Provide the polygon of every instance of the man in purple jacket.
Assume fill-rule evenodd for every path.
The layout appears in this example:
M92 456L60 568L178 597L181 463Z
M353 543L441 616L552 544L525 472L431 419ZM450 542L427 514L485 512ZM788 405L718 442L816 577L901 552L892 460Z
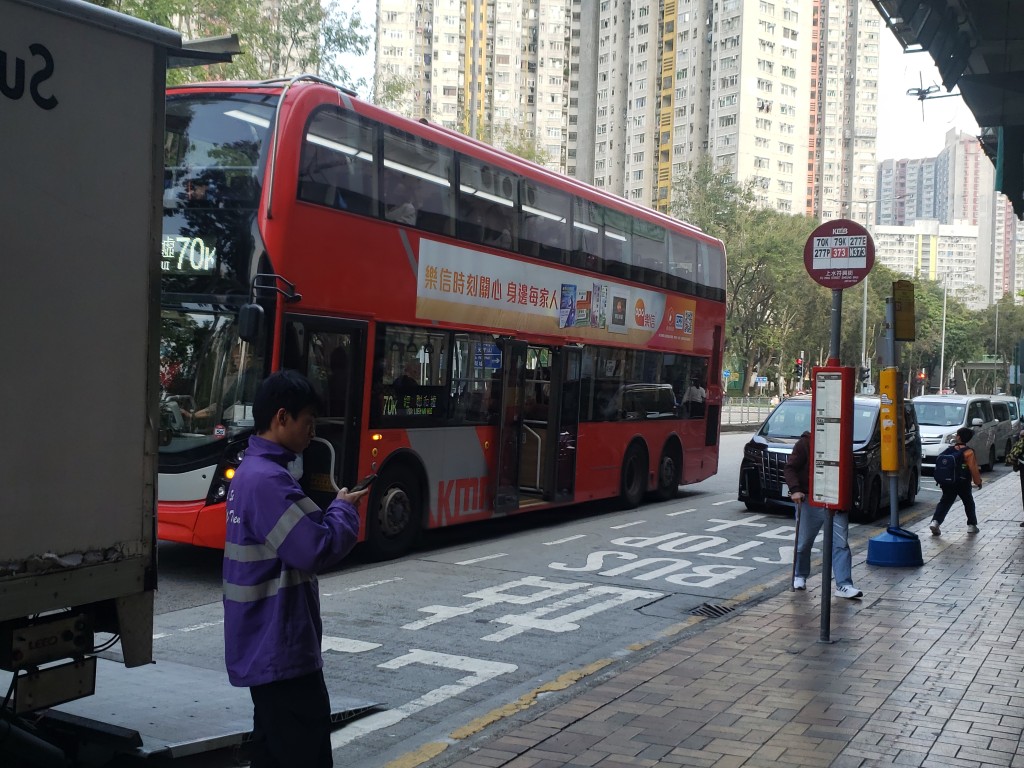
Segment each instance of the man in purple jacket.
M319 768L333 765L330 741L330 703L322 670L321 640L322 635L317 572L338 563L355 545L359 529L358 502L367 491L352 492L343 487L325 512L306 496L289 468L314 437L318 397L308 379L293 371L278 371L262 382L253 404L255 434L250 438L245 457L232 481L227 503L227 527L223 567L226 666L231 685L249 688L254 706L254 768Z

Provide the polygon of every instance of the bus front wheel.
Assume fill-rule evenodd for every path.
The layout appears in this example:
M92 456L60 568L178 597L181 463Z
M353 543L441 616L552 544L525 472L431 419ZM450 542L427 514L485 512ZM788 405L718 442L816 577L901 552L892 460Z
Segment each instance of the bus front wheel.
M420 532L422 517L422 510L419 488L412 474L387 470L372 485L370 504L367 509L367 546L374 557L381 560L395 558L405 553L412 545Z
M621 480L620 499L621 504L624 508L631 509L638 507L642 500L646 485L647 469L646 454L635 442L627 450L623 460Z

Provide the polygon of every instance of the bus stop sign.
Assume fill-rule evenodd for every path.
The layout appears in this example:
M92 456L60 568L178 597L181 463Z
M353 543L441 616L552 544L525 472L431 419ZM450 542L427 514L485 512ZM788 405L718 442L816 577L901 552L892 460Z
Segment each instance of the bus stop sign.
M875 252L873 240L865 228L857 222L847 219L836 219L823 223L812 232L805 245L804 254L805 267L811 278L824 287L841 290L856 285L867 276L874 264Z

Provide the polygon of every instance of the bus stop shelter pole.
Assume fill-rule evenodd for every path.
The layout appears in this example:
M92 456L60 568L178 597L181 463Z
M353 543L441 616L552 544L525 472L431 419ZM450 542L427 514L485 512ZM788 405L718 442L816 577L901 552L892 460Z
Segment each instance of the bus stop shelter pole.
M832 567L832 550L834 511L828 509L824 524L823 554L822 563L822 592L819 642L831 643L830 634ZM840 366L840 351L842 304L842 289L832 289L832 305L829 355L828 366Z

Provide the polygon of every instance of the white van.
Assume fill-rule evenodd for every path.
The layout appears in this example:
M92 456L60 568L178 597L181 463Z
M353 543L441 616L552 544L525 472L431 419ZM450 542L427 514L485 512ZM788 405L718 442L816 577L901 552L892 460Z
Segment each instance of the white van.
M975 431L969 445L975 452L979 466L985 470L991 470L997 459L996 437L997 421L993 413L990 395L923 395L912 399L920 430L922 446L922 468L925 473L933 472L936 457L954 441L956 431L962 427L968 427Z
M1010 437L1009 446L1012 447L1013 443L1017 440L1021 430L1024 426L1021 419L1021 415L1020 402L1017 397L1010 395L992 395L991 398L993 405L995 415L999 417L999 404L1004 404L1009 412L1010 428ZM1005 458L1005 453L1001 454L1000 458Z

